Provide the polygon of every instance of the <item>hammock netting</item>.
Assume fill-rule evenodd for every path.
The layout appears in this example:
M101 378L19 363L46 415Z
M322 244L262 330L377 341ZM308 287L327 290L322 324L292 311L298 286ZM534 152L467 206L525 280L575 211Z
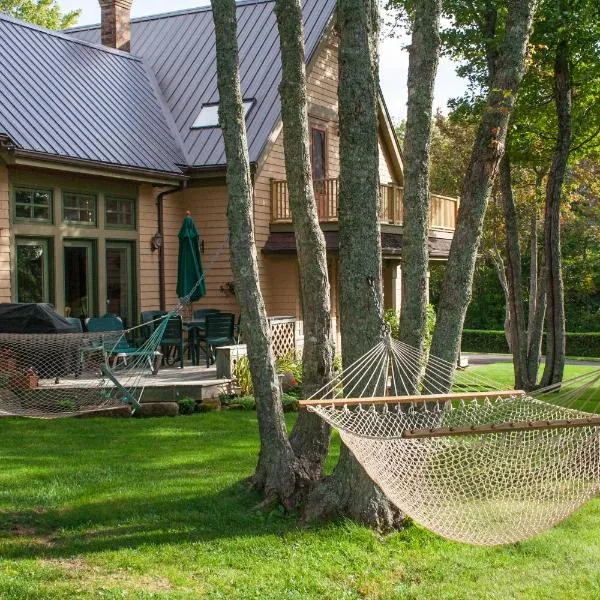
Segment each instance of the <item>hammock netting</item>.
M526 539L554 525L600 492L600 422L598 415L600 392L600 369L532 394L504 390L502 385L482 379L469 370L455 372L454 366L435 357L423 357L416 350L397 341L388 339L383 341L344 371L304 405L339 430L340 436L369 475L395 505L417 522L447 538L478 545L497 545Z
M159 350L168 319L178 313L170 313L145 326L123 331L109 331L101 333L16 334L0 333L0 416L15 416L45 418L65 417L114 409L128 404L134 410L138 407L146 382L155 372L161 357ZM134 346L135 338L150 330L142 343Z

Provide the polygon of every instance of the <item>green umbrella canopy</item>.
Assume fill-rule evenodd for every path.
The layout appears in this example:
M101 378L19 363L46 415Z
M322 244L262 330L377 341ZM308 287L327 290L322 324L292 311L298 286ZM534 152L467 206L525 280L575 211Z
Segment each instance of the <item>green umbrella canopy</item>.
M199 246L199 233L191 216L188 210L185 217L181 228L178 234L179 242L178 267L177 286L176 291L178 298L185 298L189 296L189 302L197 301L206 294L206 290Z

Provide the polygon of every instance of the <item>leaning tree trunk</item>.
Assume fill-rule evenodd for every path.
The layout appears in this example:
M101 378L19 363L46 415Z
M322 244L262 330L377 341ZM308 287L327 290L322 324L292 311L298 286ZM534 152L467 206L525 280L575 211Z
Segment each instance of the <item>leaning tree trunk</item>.
M558 128L557 140L546 189L545 224L545 266L544 275L547 296L546 335L546 359L542 382L542 387L562 381L565 362L565 325L564 292L561 261L560 234L560 214L562 189L571 147L572 136L571 113L571 101L572 85L569 62L569 47L566 39L561 39L557 45L554 72L554 89Z
M524 389L528 391L534 388L537 380L529 381L527 354L528 347L523 297L522 260L519 242L518 221L512 186L511 166L509 155L505 153L500 163L499 186L505 224L506 237L505 246L507 260L506 279L509 307L511 317L510 324L511 351L513 355L513 363L516 389Z
M538 268L538 237L537 214L534 208L530 229L530 282L529 301L528 334L528 376L530 381L537 381L540 361L543 335L543 330L546 308L546 288L543 276L543 268ZM539 185L536 180L536 191Z
M429 151L432 121L433 94L440 46L439 23L441 11L441 0L424 0L416 5L411 44L409 50L408 89L408 99L404 157L403 237L402 258L402 296L400 326L400 337L402 341L422 352L426 333L427 302L428 240L430 204L429 189ZM416 393L418 381L410 381L412 388L405 391L409 394Z
M340 308L343 363L350 364L379 342L380 336L379 310L368 282L372 282L377 295L381 296L381 244L379 222L379 199L377 106L378 98L377 60L378 11L375 0L338 0L337 21L339 32L339 82L338 86L340 131L340 252ZM306 509L306 518L311 519L335 515L343 515L384 530L400 524L400 512L385 498L347 448L343 444L340 459L333 474L313 490Z
M281 102L283 129L283 142L289 199L295 233L302 294L304 343L303 352L303 395L308 398L330 381L332 373L333 347L331 338L330 294L325 240L320 224L314 197L309 144L306 76L302 8L300 0L276 0L275 9L279 31L282 66L282 79L279 87ZM330 428L326 422L313 412L301 411L290 437L292 447L305 472L315 481L322 476L323 463L329 448Z
M295 458L287 436L283 415L278 378L276 373L265 306L259 284L259 275L252 217L253 198L242 97L240 89L236 29L236 0L212 0L216 40L217 75L220 101L219 108L219 119L223 135L227 165L226 175L229 194L229 202L227 211L230 233L231 264L247 342L249 363L256 400L261 445L257 468L253 480L254 486L265 494L267 502L281 501L286 506L292 506L296 483Z
M454 369L460 350L461 335L467 308L471 298L473 276L486 208L493 182L503 154L509 118L515 104L516 94L525 69L525 58L536 2L532 0L510 0L503 43L497 56L495 71L463 185L456 227L452 242L438 308L437 320L430 353L448 362L448 368L441 382L432 365L428 365L425 378L442 384L448 389L451 385Z

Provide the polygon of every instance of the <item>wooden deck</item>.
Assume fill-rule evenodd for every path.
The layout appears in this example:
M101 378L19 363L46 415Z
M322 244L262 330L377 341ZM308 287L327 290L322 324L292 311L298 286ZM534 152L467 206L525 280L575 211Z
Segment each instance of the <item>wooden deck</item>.
M148 373L140 376L115 373L119 383L125 387L144 388L141 402L164 401L176 401L185 397L189 397L199 400L216 398L220 394L228 391L231 380L217 378L215 365L208 368L204 366L186 366L182 369L170 367L161 368L155 376ZM98 384L98 378L72 377L60 378L57 384L54 379L41 379L38 388L69 389L88 388Z

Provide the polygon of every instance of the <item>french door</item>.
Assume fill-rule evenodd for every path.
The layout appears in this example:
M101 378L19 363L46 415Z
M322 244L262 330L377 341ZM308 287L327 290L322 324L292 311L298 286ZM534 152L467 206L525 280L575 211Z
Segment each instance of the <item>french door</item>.
M84 319L95 314L95 292L97 284L95 269L95 244L92 240L67 239L63 240L64 257L64 293L65 315L77 318Z
M132 242L114 241L106 241L106 248L105 264L106 272L106 312L121 317L126 327L131 327L135 321L134 309L135 305L135 294L136 286L134 266L134 246Z

